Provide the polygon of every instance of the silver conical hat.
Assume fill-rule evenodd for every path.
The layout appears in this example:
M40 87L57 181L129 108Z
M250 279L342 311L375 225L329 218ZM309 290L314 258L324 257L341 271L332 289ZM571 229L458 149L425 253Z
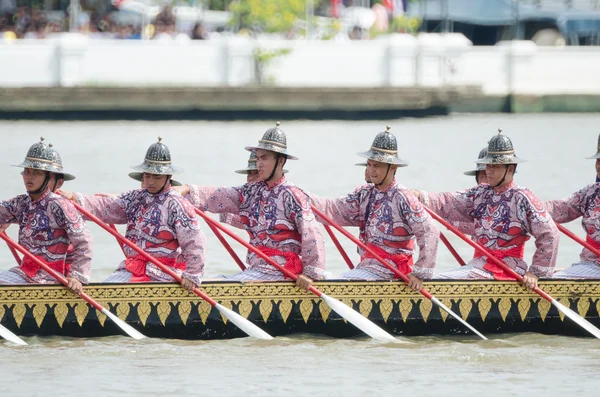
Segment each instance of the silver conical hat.
M486 164L477 164L475 170L471 170L464 172L464 175L475 176L476 176L479 171L485 171L486 169ZM482 159L486 157L488 153L488 147L486 146L479 152L478 159Z
M128 174L129 177L137 181L142 182L143 180L143 173L139 172L132 172ZM171 186L180 186L183 185L179 182L175 180L171 179L170 182Z
M161 142L163 137L158 136L158 142L151 145L148 149L143 163L139 165L129 167L135 170L144 173L148 173L158 175L171 175L180 174L184 172L182 168L172 165L170 152L167 146Z
M398 149L396 137L390 132L391 127L386 125L386 131L377 134L370 149L365 152L356 153L360 156L375 161L395 165L402 167L409 165L409 162L398 157Z
M287 156L287 159L292 160L298 160L298 158L288 153L287 148L287 141L286 136L283 130L279 128L281 123L278 121L276 124L275 128L270 128L264 133L262 138L259 142L259 146L251 146L245 147L246 150L251 151L256 151L257 149L261 149L283 154Z
M355 163L355 166L362 166L366 167L367 165L368 164L364 162L362 163Z
M488 145L488 152L486 156L475 161L478 164L515 164L525 162L527 161L516 156L512 142L508 136L502 134L502 129L498 129L498 134L491 138Z
M596 159L600 158L600 134L598 138L597 153L592 156L586 158L588 159Z
M63 174L65 181L72 180L76 177L64 171L61 157L59 153L53 148L51 144L46 145L44 142L44 137L40 137L40 142L34 144L29 148L24 161L20 164L12 166L23 168L37 169L59 174Z

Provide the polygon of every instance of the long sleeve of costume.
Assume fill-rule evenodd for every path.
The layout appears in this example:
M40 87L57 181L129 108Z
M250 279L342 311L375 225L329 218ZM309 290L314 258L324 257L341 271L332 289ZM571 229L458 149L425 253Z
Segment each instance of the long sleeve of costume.
M193 206L203 211L207 211L215 213L230 213L235 214L239 213L242 197L239 190L236 188L218 187L191 185L188 186L190 190L189 199Z
M225 223L237 228L242 229L244 229L244 225L240 216L236 214L226 213L223 213L219 214L219 220L221 223Z
M582 216L584 211L583 207L586 196L590 186L586 186L565 199L561 200L553 200L545 202L545 206L556 223L568 223Z
M301 254L303 265L303 274L315 280L319 280L324 278L325 266L325 251L323 239L315 216L311 209L311 202L309 197L299 189L295 187L290 187L290 200L294 202L297 207L294 211L295 215L294 220L296 224L297 230L301 237Z
M539 277L551 277L556 264L559 240L559 232L552 218L541 201L532 193L524 189L519 207L519 217L523 218L523 210L526 218L522 220L530 227L530 232L535 238L536 250L533 256L532 263L528 270Z
M18 196L6 201L0 201L0 224L18 223L18 215L22 210L24 195Z
M454 192L455 193L447 192L438 193L430 192L419 192L422 203L427 207L445 219L451 222L458 222L473 223L474 219L473 214L473 197L478 187L475 187L466 191Z
M125 210L127 193L121 195L117 197L105 197L86 195L79 193L75 193L76 197L76 201L93 215L99 218L104 222L111 224L127 224L127 216Z
M59 227L64 229L73 247L73 252L69 255L70 265L70 272L66 276L75 278L81 282L87 284L91 275L92 253L91 235L81 215L69 200L61 198L51 202L52 207L50 209Z
M433 271L436 261L439 232L439 230L431 216L427 213L420 202L413 195L408 193L403 195L404 200L399 200L402 207L401 212L415 237L419 248L419 255L418 260L414 263L412 273L416 276L423 279L430 279L433 275Z
M343 226L359 226L362 220L362 216L359 197L360 195L360 188L354 192L340 198L335 199L319 197L311 194L310 197L313 205L336 223ZM317 216L318 222L327 223L322 220Z
M199 231L198 219L191 204L186 200L179 200L177 203L174 199L171 203L172 210L169 219L173 220L174 224L172 226L176 233L177 240L181 249L181 255L186 265L186 270L182 273L182 277L188 279L198 285L200 285L204 270L205 260L205 254L204 250L205 240L203 233Z

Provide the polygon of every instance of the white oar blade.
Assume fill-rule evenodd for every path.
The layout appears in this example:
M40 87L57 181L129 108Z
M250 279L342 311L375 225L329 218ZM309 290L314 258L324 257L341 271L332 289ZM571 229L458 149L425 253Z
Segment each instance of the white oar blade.
M440 301L436 298L432 297L431 301L437 305L442 309L452 316L454 318L460 322L484 340L489 340L486 337L469 324L459 316L446 306Z
M410 342L402 339L396 338L388 333L368 319L345 304L337 299L328 296L322 293L321 297L331 308L333 310L349 322L371 337L377 340L410 343Z
M586 320L577 313L573 311L556 300L552 298L552 304L560 311L568 317L595 337L600 339L600 330L588 321Z
M218 303L215 307L230 321L250 336L260 339L265 340L271 340L274 338L267 333L245 318L231 310L219 304Z
M105 308L103 308L101 312L108 317L118 326L131 337L137 340L141 340L147 337L129 325L112 313Z
M27 343L20 338L15 334L0 324L0 336L5 339L9 341L18 345L28 345Z

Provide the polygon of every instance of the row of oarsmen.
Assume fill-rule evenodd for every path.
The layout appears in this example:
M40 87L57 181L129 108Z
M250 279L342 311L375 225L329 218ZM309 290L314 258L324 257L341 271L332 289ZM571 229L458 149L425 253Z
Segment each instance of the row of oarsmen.
M248 174L248 183L238 187L214 187L180 184L170 178L184 171L172 164L169 148L159 140L150 146L142 163L129 175L142 183L142 188L116 196L73 193L59 190L64 182L75 178L64 170L61 157L53 147L41 141L31 146L21 167L26 193L0 204L0 224L19 224L19 243L31 253L67 278L71 290L78 293L89 280L92 260L91 238L83 218L69 200L73 200L106 223L127 225L125 237L183 277L182 287L190 290L201 283L205 263L204 237L200 230L194 208L221 214L221 220L246 230L250 237L250 244L298 276L297 285L307 289L313 281L326 278L323 238L312 210L313 206L341 225L359 227L361 241L408 277L411 289L420 289L424 280L434 276L439 230L423 204L457 226L523 277L525 286L535 288L539 277L600 278L599 258L585 249L580 262L561 272L554 273L559 237L555 222L568 222L581 216L589 244L600 249L600 200L597 183L587 186L566 199L542 203L531 191L513 184L517 164L524 161L516 156L511 140L500 132L492 138L477 160L477 169L466 174L476 174L478 185L468 190L454 193L435 193L410 190L396 183L396 169L409 163L398 156L397 140L388 127L376 136L370 149L357 155L367 159L365 175L368 183L339 199L321 198L305 192L286 180L284 166L287 160L297 160L287 150L286 137L278 122L275 128L267 129L257 146L246 147L251 153L247 168L236 172ZM170 276L124 244L125 259L105 282L132 282L173 281ZM483 254L476 254L466 266L438 274L435 278L472 279L513 279ZM25 257L19 266L0 273L0 284L56 282L33 260ZM396 278L394 273L378 261L371 252L360 250L361 261L354 269L342 274L339 278L376 280ZM285 280L284 274L249 250L246 270L226 278L232 280ZM524 244L532 235L536 238L536 250L530 267L523 259ZM414 243L419 244L419 258L413 262ZM592 158L600 159L600 139L599 150Z

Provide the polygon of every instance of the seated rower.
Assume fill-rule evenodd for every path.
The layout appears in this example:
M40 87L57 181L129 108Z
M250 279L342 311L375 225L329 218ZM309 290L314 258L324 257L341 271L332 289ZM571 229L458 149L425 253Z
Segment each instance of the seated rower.
M148 148L143 164L131 168L143 174L142 188L124 193L117 197L84 195L79 193L60 192L66 197L77 201L95 216L107 223L127 225L125 237L164 264L183 278L182 287L190 291L200 285L205 261L204 256L204 236L199 229L197 217L190 203L178 193L171 188L171 175L182 173L182 169L172 165L170 151L159 136L158 141ZM173 281L173 278L139 255L127 245L122 245L127 258L119 264L116 270L105 282L130 282Z
M247 151L256 151L259 182L247 183L238 187L215 187L188 185L178 188L183 195L188 194L193 205L201 210L217 213L230 213L239 215L246 231L250 234L250 244L299 276L296 283L301 288L309 289L313 279L319 280L325 277L325 251L322 237L306 193L294 185L286 181L283 168L287 160L297 160L287 152L286 136L278 121L275 128L267 129L258 146L246 147ZM285 280L285 275L252 252L248 252L246 261L248 265L247 270L228 277L231 280Z
M557 228L542 202L528 189L518 186L512 181L518 163L526 161L516 157L511 140L500 131L489 142L487 156L475 162L479 164L485 164L488 184L482 184L462 192L452 193L433 193L419 192L421 202L448 221L474 223L473 240L490 251L499 259L524 278L524 284L529 288L535 288L539 277L551 277L555 266L559 239ZM437 274L435 278L456 279L485 279L508 280L514 279L479 251L465 267ZM529 268L523 258L525 242L535 236L537 249L533 257L532 264Z
M595 159L596 179L596 183L587 185L567 198L562 200L552 200L545 203L554 221L558 223L567 223L581 217L582 226L586 234L586 242L596 249L600 249L600 183L597 183L600 179L600 135L598 141L597 153L587 159ZM600 265L599 258L585 247L580 255L580 261L570 267L554 274L554 278L571 279L600 278Z
M20 195L9 200L0 202L0 224L19 223L19 244L60 274L66 277L69 289L76 294L82 292L82 284L88 284L91 273L91 265L92 251L90 234L81 216L69 201L52 192L65 181L74 180L74 176L64 171L60 154L49 145L45 145L43 136L40 142L31 146L23 162L15 167L25 168L21 173L27 194ZM56 279L47 273L28 257L24 257L20 265L0 273L0 284L33 283L59 283ZM68 251L71 246L72 252Z
M358 226L360 230L360 240L410 278L409 286L416 290L421 290L424 279L432 278L436 257L439 231L434 221L408 189L396 182L395 176L397 168L407 166L408 162L399 157L396 137L390 133L390 126L376 136L369 151L357 154L367 159L366 177L371 183L361 186L346 196L339 199L330 199L313 196L314 205L341 226ZM340 278L357 279L395 279L396 275L383 265L368 252L361 252L361 262L353 269L341 275ZM413 255L415 240L419 246L419 258L413 266Z

